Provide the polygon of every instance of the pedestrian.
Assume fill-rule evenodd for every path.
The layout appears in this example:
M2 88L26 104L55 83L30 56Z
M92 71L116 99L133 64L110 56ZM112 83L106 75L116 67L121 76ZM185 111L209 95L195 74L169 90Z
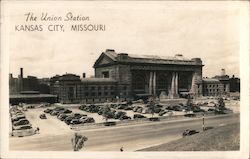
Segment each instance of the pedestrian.
M121 146L120 151L123 152L123 147L122 148Z
M38 126L37 128L36 131L39 135L39 130L40 130Z

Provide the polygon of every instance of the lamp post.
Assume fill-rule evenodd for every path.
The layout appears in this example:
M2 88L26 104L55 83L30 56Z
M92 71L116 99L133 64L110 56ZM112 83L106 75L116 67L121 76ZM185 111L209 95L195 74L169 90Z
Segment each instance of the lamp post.
M203 112L202 121L202 126L204 132L205 130L205 117L204 119L205 114Z

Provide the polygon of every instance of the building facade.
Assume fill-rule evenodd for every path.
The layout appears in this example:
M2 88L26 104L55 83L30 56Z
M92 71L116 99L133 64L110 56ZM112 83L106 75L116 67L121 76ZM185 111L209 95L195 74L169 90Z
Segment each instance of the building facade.
M96 78L109 78L113 79L117 81L117 90L120 94L118 95L121 97L134 98L140 96L146 95L153 96L158 96L162 94L165 94L167 98L177 98L183 93L191 93L195 95L202 95L202 69L203 65L200 58L186 59L182 55L178 54L174 57L147 56L145 55L136 55L124 53L116 53L115 50L108 49L102 53L96 61L94 65Z
M224 86L218 79L208 78L204 78L203 81L203 96L219 96L225 94L224 90Z
M95 78L85 78L85 74L83 72L83 78L73 74L67 74L60 76L55 76L50 79L51 94L57 94L60 102L67 103L72 103L76 102L87 103L122 100L131 100L143 97L157 96L158 97L163 94L165 98L179 98L184 93L190 93L194 95L202 95L202 69L203 65L200 58L187 59L180 55L173 57L145 56L141 56L123 53L116 53L115 50L108 49L101 54L94 64L95 74Z
M24 77L23 74L23 68L20 68L20 73L17 78L13 77L13 75L11 74L9 74L9 93L12 94L20 94L21 92L32 91L38 91L38 92L43 94L47 94L50 92L49 89L49 85L48 80L46 83L45 81L47 80L43 79L38 79L38 78L34 76L30 76Z
M85 77L81 79L80 76L79 76L72 74L65 74L61 76L56 76L51 78L51 93L57 95L60 102L63 103L94 103L111 101L115 101L117 98L117 83L115 80L108 78L85 78Z

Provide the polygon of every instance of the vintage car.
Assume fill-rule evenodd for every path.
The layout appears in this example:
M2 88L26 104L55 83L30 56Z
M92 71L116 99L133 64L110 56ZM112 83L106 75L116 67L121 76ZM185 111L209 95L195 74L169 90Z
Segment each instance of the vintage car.
M39 118L40 116L40 119L47 119L46 115L44 114L40 114Z
M199 133L199 131L193 130L188 130L188 129L184 131L182 135L184 137L192 135Z

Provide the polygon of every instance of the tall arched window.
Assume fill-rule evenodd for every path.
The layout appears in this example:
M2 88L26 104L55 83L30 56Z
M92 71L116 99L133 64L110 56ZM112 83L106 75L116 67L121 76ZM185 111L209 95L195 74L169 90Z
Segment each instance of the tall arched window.
M157 83L157 88L160 89L167 89L167 76L163 74L162 74L158 76Z
M137 75L134 77L133 84L134 89L145 89L145 77L141 75Z

